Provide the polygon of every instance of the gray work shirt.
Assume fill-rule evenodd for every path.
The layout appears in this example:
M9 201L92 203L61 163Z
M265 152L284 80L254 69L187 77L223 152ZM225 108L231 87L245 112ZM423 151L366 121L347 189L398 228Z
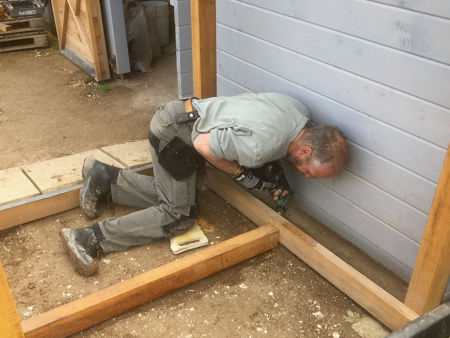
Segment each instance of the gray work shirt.
M231 97L219 97L197 100L193 100L193 106L198 112L200 117L195 122L192 133L192 141L201 133L209 133L209 146L212 157L231 161L235 161L243 166L252 168L261 166L265 163L285 157L290 144L305 126L310 116L308 109L298 101L286 95L275 93L263 93L257 94L249 93Z

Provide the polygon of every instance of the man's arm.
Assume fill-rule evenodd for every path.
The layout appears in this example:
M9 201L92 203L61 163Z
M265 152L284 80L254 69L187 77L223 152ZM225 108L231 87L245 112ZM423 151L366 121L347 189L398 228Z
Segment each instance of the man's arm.
M232 175L238 171L240 167L238 163L222 159L218 159L213 156L210 151L209 144L209 133L202 133L195 138L193 142L194 147L207 161L217 168L223 171L228 174Z

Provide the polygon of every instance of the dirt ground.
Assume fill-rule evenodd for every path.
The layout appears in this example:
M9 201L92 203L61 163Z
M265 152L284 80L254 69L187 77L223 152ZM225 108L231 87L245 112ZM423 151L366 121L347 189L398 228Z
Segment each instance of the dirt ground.
M0 64L2 88L0 94L0 170L26 164L98 148L102 146L145 139L147 135L149 122L157 106L177 98L176 60L174 55L167 55L154 61L154 71L150 73L131 73L122 80L118 79L98 84L60 54L57 47L43 49L0 54Z
M280 245L275 249L74 335L78 337L374 337L384 337L388 331L365 311ZM53 48L34 51L0 54L3 87L0 93L0 169L7 168L97 148L101 146L145 138L149 121L156 106L177 98L175 58L172 54L156 61L153 74L134 74L99 85L94 83ZM178 258L171 253L168 240L157 240L150 244L102 257L98 274L88 278L79 276L73 269L60 241L58 233L61 227L83 227L91 224L81 213L80 208L69 211L26 224L0 233L0 257L21 319L26 319L154 268ZM302 224L303 229L398 298L404 297L406 285L401 281L297 208L291 208L286 216L296 224ZM200 214L214 231L205 233L212 244L253 229L255 225L211 191L201 193ZM115 216L131 212L131 208L116 206ZM111 211L104 207L99 219L112 216Z

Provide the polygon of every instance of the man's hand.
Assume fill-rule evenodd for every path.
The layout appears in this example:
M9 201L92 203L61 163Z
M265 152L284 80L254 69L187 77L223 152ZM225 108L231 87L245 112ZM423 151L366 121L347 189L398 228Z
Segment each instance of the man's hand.
M273 192L273 200L276 201L277 201L281 198L285 197L289 194L289 190L286 190L278 189Z
M273 184L269 182L263 180L263 179L256 176L250 171L246 169L245 169L236 177L236 181L248 189L256 189L258 190L269 189L273 188Z

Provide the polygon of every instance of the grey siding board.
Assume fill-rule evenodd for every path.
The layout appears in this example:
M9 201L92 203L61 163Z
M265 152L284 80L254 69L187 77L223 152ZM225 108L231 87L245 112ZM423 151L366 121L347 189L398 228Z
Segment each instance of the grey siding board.
M358 75L384 84L426 100L450 108L450 96L444 93L450 93L450 67L440 63L431 61L425 62L420 58L404 52L390 49L375 43L292 18L281 19L279 14L230 0L223 0L217 2L218 22L266 41L283 47ZM296 32L302 32L302 34L282 34L287 31ZM447 114L448 123L450 124L450 114ZM379 62L379 60L389 60L389 62ZM259 26L258 22L265 22Z
M356 144L349 142L349 148L350 158L355 159L350 161L346 168L355 174L365 179L369 182L379 187L385 191L402 200L421 211L427 214L430 208L436 185L420 176L412 173L404 168L393 163Z
M423 212L427 213L432 200L435 188L435 184L384 158L350 141L350 149L351 161L346 168L362 178L410 204ZM229 55L219 51L218 56L219 72L220 76L240 85L244 88L251 88L256 92L264 92L276 90L295 97L310 107L316 107L321 100L328 101L323 97L319 97L305 88ZM334 111L332 107L324 111L324 114L333 114ZM312 119L315 119L316 109L312 109ZM224 93L219 90L220 95Z
M217 74L217 84L218 92L219 92L224 96L230 96L239 95L239 94L251 92L251 91L231 81L225 77L224 77L219 74Z
M315 180L307 180L303 178L294 177L296 178L289 181L293 182L292 186L298 194L305 196L316 203L337 219L355 232L365 237L370 241L376 244L381 249L412 269L419 246L417 243L384 223L379 219L363 210L350 201L330 190Z
M431 1L427 0L370 0L378 3L382 3L402 8L416 11L436 16L445 18L450 19L450 2L447 0L435 0Z
M188 97L193 95L193 73L191 72L189 73L184 73L180 75L179 82L179 97L181 98Z
M308 212L312 216L324 224L333 224L332 228L341 236L353 243L360 249L373 258L392 271L401 278L406 281L409 281L412 271L412 269L398 260L394 257L383 250L365 237L357 233L348 227L343 223L338 221L333 215L323 210L314 202L308 199L308 197L302 194L297 194L295 197L295 201L300 207Z
M218 41L218 47L237 57L303 86L308 89L333 100L312 101L316 104L320 104L323 107L317 107L315 116L316 122L332 124L341 127L352 141L417 173L434 182L438 179L445 151L441 148L380 121L366 114L344 105L346 100L336 93L345 94L349 101L356 93L345 91L350 88L344 86L348 83L351 87L359 78L350 74L351 78L344 83L338 80L348 75L348 73L274 45L223 26L218 24L217 30L221 37ZM370 81L364 80L368 83L360 89L364 91L371 85ZM373 87L380 85L372 83ZM374 109L374 114L378 111Z
M180 73L192 73L192 50L190 49L186 49L177 53L177 66L179 70Z
M299 19L362 38L387 46L448 64L450 63L450 20L440 18L377 3L357 0L319 0L315 1L303 0L292 1L288 0L243 0L243 2Z
M187 26L180 26L179 29L178 33L176 36L176 44L178 49L181 50L187 50L191 49L192 44L191 31L191 26L189 25Z
M170 4L174 6L175 28L176 48L177 70L178 91L178 95L180 98L193 95L192 68L191 34L190 19L190 1L182 0L171 0Z

